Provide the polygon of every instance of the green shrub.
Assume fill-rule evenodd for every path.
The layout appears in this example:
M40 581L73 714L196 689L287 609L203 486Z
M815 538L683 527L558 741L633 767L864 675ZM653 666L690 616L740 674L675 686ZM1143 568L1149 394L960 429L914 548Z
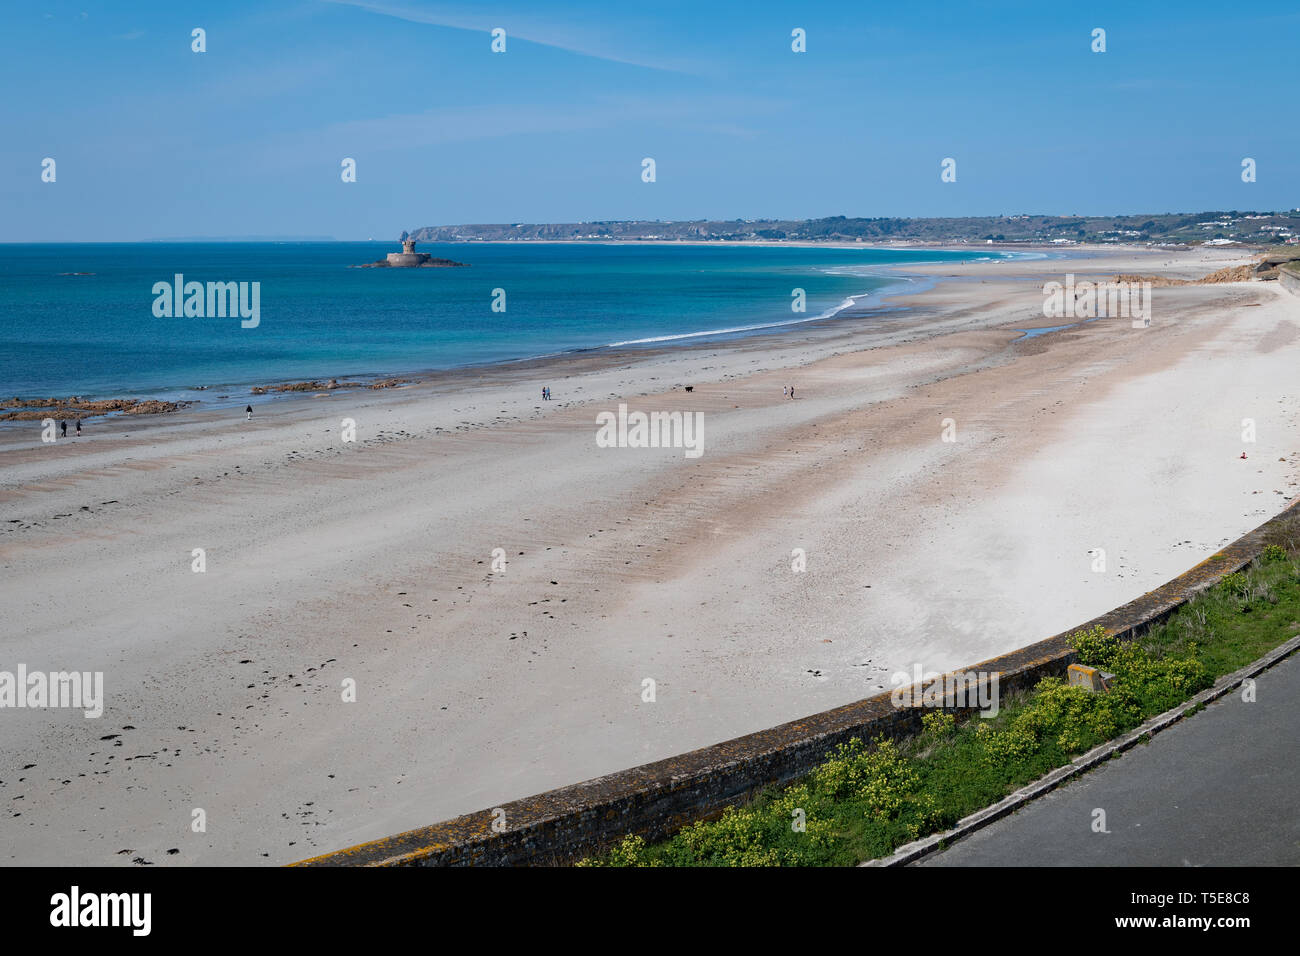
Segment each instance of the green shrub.
M815 797L830 800L839 799L861 809L861 818L868 823L885 828L881 838L887 844L915 838L935 825L939 818L939 809L932 795L920 792L921 776L914 761L904 756L892 740L877 738L872 749L867 749L860 739L854 738L836 749L809 777L809 787Z
M647 846L643 838L634 834L628 834L621 842L611 849L605 858L586 858L575 864L580 867L592 867L611 866L622 867L661 866L662 863L650 861L647 852Z
M922 719L923 733L933 738L942 738L951 736L955 732L956 726L955 715L941 711L933 711L923 714Z
M680 851L685 851L689 859L707 865L738 867L781 865L781 855L769 843L764 822L753 808L728 807L720 818L712 821L700 821L682 830L674 841Z
M983 742L986 762L994 767L1025 760L1047 744L1052 744L1068 755L1087 750L1140 722L1142 710L1136 695L1119 683L1109 693L1095 694L1081 687L1067 686L1060 678L1048 677L1040 681L1029 704L1013 718L1004 730L997 731L981 726L976 737Z
M1096 625L1091 630L1075 632L1071 639L1078 654L1080 663L1099 668L1112 669L1111 660L1121 647L1121 641L1100 625Z
M1240 598L1246 596L1249 588L1246 576L1240 572L1233 572L1224 576L1217 585L1218 589L1227 594Z
M1014 723L1005 730L994 730L988 723L981 723L976 730L976 739L982 744L984 759L987 764L994 767L1004 767L1012 763L1026 759L1034 753L1038 745L1037 739L1030 729L1022 724Z
M864 799L872 816L878 819L887 819L898 814L906 801L906 796L918 787L919 775L908 760L901 755L892 740L877 739L873 749L867 750L860 739L854 738L846 744L842 744L810 775L813 788L829 798L856 797Z
M1116 673L1118 681L1114 684L1131 694L1140 708L1152 713L1167 709L1213 683L1208 670L1197 658L1196 643L1188 644L1186 658L1156 658L1147 648L1136 642L1123 643L1100 628L1094 628L1093 632L1076 634L1075 641L1081 662ZM1247 591L1245 575L1233 574L1225 577L1219 586L1239 597Z
M1135 695L1144 710L1154 713L1169 709L1212 684L1213 679L1205 665L1194 657L1154 659L1141 651L1127 655L1118 662L1116 668L1121 684Z

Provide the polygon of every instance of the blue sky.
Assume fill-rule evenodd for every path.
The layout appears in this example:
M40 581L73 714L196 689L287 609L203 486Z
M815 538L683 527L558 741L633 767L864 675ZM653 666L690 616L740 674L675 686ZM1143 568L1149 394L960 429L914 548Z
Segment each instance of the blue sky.
M420 225L484 222L851 216L946 216L1033 213L1094 214L1300 207L1300 154L1295 105L1300 9L1288 4L1156 3L803 3L741 2L447 3L416 0L272 0L202 3L73 1L5 5L0 36L0 240L128 240L181 236L315 235L342 239L387 238ZM957 182L940 182L940 161L957 159ZM340 181L342 158L357 160L357 183ZM641 158L656 159L657 182L641 182ZM791 29L807 31L807 53L791 52ZM490 51L493 27L507 30L506 53ZM1257 160L1257 182L1241 182L1242 158ZM207 30L207 53L190 50L194 27ZM1091 52L1092 29L1106 29L1106 53ZM41 182L43 158L56 159L57 182Z

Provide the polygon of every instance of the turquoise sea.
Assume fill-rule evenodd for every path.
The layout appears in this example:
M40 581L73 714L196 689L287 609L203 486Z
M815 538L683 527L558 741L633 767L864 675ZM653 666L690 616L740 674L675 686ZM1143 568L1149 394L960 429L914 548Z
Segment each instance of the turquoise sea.
M997 253L774 247L487 243L420 245L420 251L470 264L464 269L349 269L399 249L394 242L0 244L0 398L45 396L200 398L194 387L244 386L319 378L389 375L507 361L608 346L659 346L768 332L795 322L833 315L855 301L898 281L881 275L882 268L932 261L1000 257ZM156 317L154 283L171 282L177 273L187 282L260 282L260 323L243 329L238 317ZM806 290L806 312L791 311L794 288ZM505 312L492 309L496 289L504 290Z

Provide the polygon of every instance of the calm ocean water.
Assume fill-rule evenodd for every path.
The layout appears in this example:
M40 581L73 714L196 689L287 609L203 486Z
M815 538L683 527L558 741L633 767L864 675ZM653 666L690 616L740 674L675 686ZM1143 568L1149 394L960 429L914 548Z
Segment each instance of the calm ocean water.
M66 395L200 398L193 386L242 386L304 379L391 374L505 361L616 344L691 342L714 336L755 335L783 324L836 312L852 296L866 295L891 283L878 273L881 267L926 261L998 257L994 252L949 253L859 249L620 245L428 244L418 250L470 264L466 269L348 269L397 249L395 243L272 243L0 244L0 397ZM260 282L260 325L244 330L238 318L155 317L153 285L178 273L187 281ZM791 296L795 287L807 290L806 313L792 313ZM493 289L505 289L506 312L492 311Z

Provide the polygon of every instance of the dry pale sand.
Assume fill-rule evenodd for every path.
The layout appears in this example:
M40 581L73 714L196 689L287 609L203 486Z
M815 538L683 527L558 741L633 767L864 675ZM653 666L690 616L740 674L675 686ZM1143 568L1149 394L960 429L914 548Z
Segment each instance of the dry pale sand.
M439 376L414 388L272 403L247 424L240 413L192 412L155 421L90 422L85 438L42 446L36 427L0 429L0 597L4 606L0 668L103 670L108 704L98 721L69 710L8 710L0 715L0 852L9 863L284 863L725 739L889 689L891 672L965 665L1051 635L1145 592L1271 516L1295 493L1300 453L1296 364L1300 301L1271 283L1156 288L1150 329L1109 318L1027 340L1016 329L1061 324L1042 317L1044 280L1120 271L1195 276L1241 260L1241 253L1104 250L1090 258L916 268L942 280L931 290L891 300L910 310L812 325L760 339ZM634 409L703 411L705 452L597 448L595 415L622 400ZM342 418L357 419L358 443L338 442ZM206 548L207 573L191 572L191 549ZM493 548L508 554L505 573L489 573ZM1258 441L1242 443L1242 419L1255 419ZM1106 549L1107 572L1091 571L1093 548ZM941 442L942 419L956 421L957 442ZM791 571L794 548L806 549L807 572ZM190 829L194 809L206 811L206 833ZM343 680L356 680L357 702L343 702ZM656 701L642 702L644 679L656 681ZM557 402L537 401L541 384L552 385Z

